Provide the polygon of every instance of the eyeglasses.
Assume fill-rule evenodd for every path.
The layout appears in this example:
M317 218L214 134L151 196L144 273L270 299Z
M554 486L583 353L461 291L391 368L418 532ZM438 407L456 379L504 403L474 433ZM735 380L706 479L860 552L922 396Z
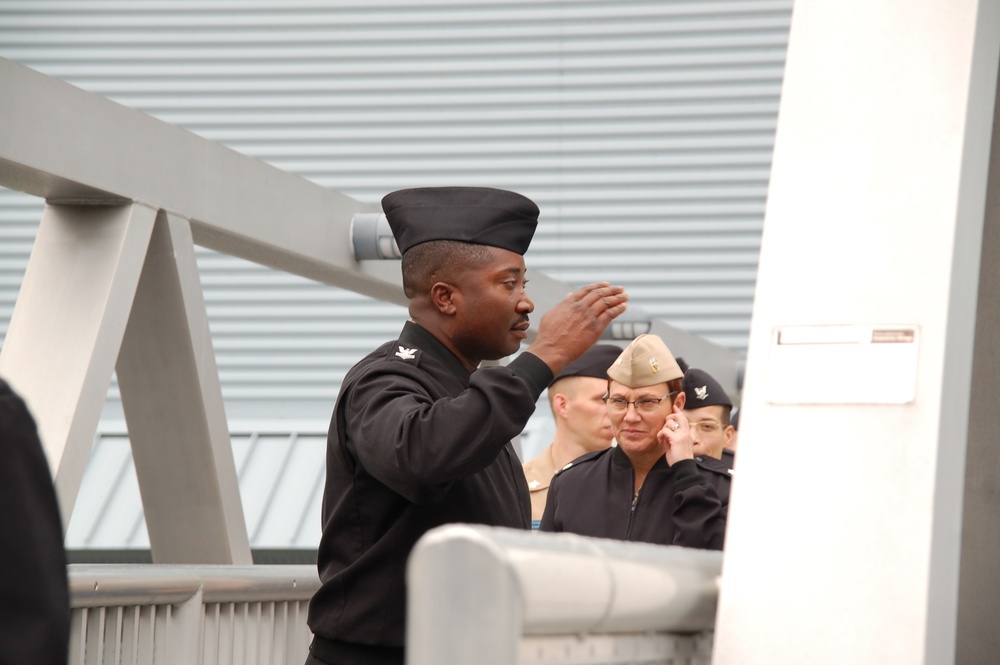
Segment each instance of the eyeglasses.
M627 412L629 405L634 404L638 413L650 413L655 412L658 406L665 400L678 394L679 391L673 391L660 398L644 398L633 401L629 401L622 398L615 398L607 396L602 398L610 411L620 413Z
M690 428L704 434L710 434L721 429L722 425L717 422L711 421L701 421L697 422L693 422L689 423Z

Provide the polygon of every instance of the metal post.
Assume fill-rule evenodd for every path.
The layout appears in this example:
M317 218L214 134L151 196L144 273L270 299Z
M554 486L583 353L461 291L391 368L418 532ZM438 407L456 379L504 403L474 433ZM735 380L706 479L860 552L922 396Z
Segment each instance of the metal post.
M462 532L459 539L442 532L435 536L428 534L417 544L409 560L407 574L407 664L412 665L429 665L433 663L477 663L481 665L506 665L518 662L518 644L523 622L523 613L517 581L511 570L504 565L502 549L473 532Z
M96 432L125 329L153 225L156 211L141 204L118 206L92 206L46 205L0 358L0 372L24 398L39 427L40 436L54 474L64 525L68 524Z
M250 564L252 560L224 408L189 222L166 212L159 214L118 359L117 374L155 563Z

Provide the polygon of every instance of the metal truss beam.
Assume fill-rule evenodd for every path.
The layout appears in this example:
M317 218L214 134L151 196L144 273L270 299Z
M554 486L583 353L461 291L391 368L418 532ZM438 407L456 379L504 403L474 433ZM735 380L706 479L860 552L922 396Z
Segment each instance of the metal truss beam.
M46 205L3 347L0 351L0 372L24 398L38 424L40 436L52 467L64 524L68 524L91 449L125 331L157 211L142 205L131 204L115 206Z
M0 59L0 117L11 131L0 132L0 185L43 197L50 202L100 204L138 201L155 209L168 210L191 221L195 244L394 303L404 303L398 276L398 262L356 262L349 238L350 221L356 212L372 212L372 207L147 115L7 60Z
M162 211L157 219L117 363L117 373L154 563L206 563L251 564L252 560L222 396L189 224L184 220Z

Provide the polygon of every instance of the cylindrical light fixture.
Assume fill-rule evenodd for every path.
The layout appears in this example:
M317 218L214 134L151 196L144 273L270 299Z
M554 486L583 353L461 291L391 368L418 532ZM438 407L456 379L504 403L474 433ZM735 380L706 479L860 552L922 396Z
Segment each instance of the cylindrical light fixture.
M365 260L401 259L401 254L397 246L386 217L384 213L356 213L352 218L350 235L355 257L358 261Z

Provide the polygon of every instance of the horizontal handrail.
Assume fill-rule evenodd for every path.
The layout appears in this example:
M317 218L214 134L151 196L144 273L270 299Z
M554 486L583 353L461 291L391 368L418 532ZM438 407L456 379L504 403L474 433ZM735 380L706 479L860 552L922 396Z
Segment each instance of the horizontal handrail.
M257 565L251 566L122 564L73 564L67 567L72 608L129 605L173 604L186 601L201 589L203 602L229 603L234 602L308 601L320 585L315 565Z
M581 537L571 534L549 534L470 525L448 525L429 532L418 542L408 564L407 646L415 664L461 660L489 652L489 663L514 662L520 640L532 636L635 634L653 632L683 634L711 631L714 626L722 559L722 552ZM463 625L462 631L453 631L454 625Z
M311 637L306 621L308 601L320 584L314 567L309 565L258 565L252 566L125 564L75 564L68 567L72 613L69 658L70 665L100 665L104 663L130 662L139 665L234 665L252 662L261 665L282 665L304 661Z

